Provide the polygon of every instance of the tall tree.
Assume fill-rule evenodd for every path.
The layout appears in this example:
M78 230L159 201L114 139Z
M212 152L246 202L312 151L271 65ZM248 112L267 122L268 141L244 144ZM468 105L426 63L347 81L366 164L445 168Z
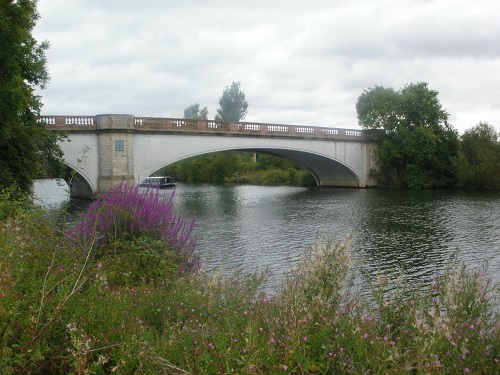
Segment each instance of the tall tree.
M231 86L226 86L219 100L219 106L214 120L233 122L238 122L242 120L246 117L248 107L248 103L246 100L245 93L241 89L241 82L232 82Z
M199 103L195 103L184 109L184 119L208 119L208 110L206 106L200 109L200 105Z
M459 188L471 190L500 190L500 133L497 133L493 126L485 122L481 122L472 128L465 131L461 138L460 149L456 159L457 177L457 183Z
M458 134L448 123L449 114L442 108L438 98L438 92L430 89L427 83L422 82L415 84L409 84L399 91L379 86L365 90L358 99L356 106L359 123L365 129L384 129L384 138L378 146L375 153L379 169L374 172L380 184L390 187L418 189L425 188L437 188L453 186L455 179L454 159L458 148Z
M0 4L0 188L16 184L23 190L27 192L31 190L33 179L47 172L51 167L60 168L61 164L56 160L63 155L57 145L60 135L47 132L43 123L37 121L41 106L41 99L33 93L36 87L44 88L49 79L46 64L45 50L49 47L47 42L38 43L32 35L32 31L39 17L36 7L37 0L3 0Z

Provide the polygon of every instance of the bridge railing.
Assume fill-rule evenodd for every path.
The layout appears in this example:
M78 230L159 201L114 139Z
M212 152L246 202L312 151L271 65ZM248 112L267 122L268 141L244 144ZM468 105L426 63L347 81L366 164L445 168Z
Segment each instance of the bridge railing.
M189 132L193 131L198 132L205 132L230 133L242 135L248 134L274 136L306 137L323 138L338 138L362 139L364 135L363 131L351 129L322 127L299 125L275 124L248 122L229 122L213 120L179 119L140 117L135 117L135 123L136 127L147 129L174 129Z
M69 126L73 125L78 126L93 126L95 123L95 116L39 116L39 122L43 122L47 125L62 126Z
M360 140L364 139L364 132L360 130L340 128L323 127L300 125L275 124L248 122L229 122L213 120L189 119L159 118L155 117L134 117L134 126L136 130L151 131L163 131L204 133L231 134L244 136L245 135L280 137L320 138L339 139L355 139ZM89 130L96 125L95 116L40 116L39 121L45 123L49 128L69 130L73 128L80 130L85 129Z

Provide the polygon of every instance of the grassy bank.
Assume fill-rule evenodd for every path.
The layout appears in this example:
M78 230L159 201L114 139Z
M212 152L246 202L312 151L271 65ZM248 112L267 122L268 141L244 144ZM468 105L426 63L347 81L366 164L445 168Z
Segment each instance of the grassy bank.
M223 276L215 272L208 273L198 266L191 232L193 221L186 221L171 211L171 201L162 201L152 192L142 197L133 189L121 189L96 204L82 223L71 231L43 219L40 212L1 199L0 246L0 367L4 373L145 374L338 374L420 374L499 373L500 343L497 288L483 271L470 272L464 267L453 267L427 284L415 286L405 284L403 275L389 287L388 278L373 283L371 301L355 292L352 283L355 265L348 243L318 239L305 253L303 260L272 296L263 292L265 274L239 274Z

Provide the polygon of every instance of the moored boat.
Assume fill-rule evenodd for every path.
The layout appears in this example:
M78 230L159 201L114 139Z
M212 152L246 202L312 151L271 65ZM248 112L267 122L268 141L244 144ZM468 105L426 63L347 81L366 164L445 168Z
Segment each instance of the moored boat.
M161 188L172 188L176 186L176 182L175 177L171 176L151 176L146 178L141 182L139 186L142 187L150 187Z

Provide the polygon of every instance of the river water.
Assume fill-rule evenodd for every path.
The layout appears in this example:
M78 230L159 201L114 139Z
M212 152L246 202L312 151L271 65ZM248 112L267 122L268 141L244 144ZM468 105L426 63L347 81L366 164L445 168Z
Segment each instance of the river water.
M378 273L403 268L413 281L428 279L445 268L448 261L456 257L473 269L482 266L487 261L490 275L500 282L500 192L422 191L405 191L358 189L240 186L178 183L174 199L175 209L188 219L196 217L195 234L197 238L197 251L206 269L220 268L225 274L234 270L251 271L267 271L271 275L269 283L275 284L302 259L304 251L319 235L341 241L349 237L357 258L360 271L373 276ZM53 209L58 208L57 197L67 198L66 193L56 194L63 189L52 182L43 181L36 184L36 197ZM161 190L162 194L170 196L175 190ZM84 211L86 203L75 201Z

